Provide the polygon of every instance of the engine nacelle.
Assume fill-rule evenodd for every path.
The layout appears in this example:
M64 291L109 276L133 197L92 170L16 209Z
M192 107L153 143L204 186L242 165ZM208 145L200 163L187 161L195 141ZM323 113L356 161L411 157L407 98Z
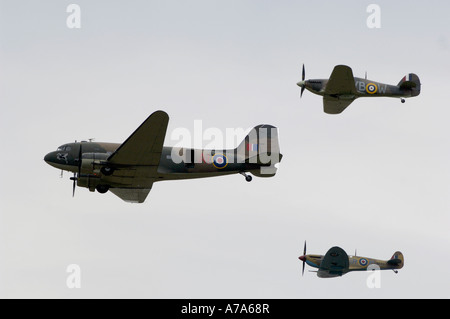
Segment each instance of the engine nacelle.
M100 174L100 170L104 165L104 163L110 155L105 153L85 153L82 155L81 168L81 174L87 174L85 175L96 174Z
M81 187L85 187L89 189L92 192L94 192L97 186L99 185L100 181L100 177L93 175L82 175L77 177L77 186Z

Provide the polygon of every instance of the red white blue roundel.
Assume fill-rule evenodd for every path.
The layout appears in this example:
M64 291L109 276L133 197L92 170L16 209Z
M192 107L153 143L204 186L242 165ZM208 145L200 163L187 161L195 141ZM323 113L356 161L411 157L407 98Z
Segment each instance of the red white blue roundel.
M364 258L362 258L359 260L359 264L364 267L368 265L368 260Z
M215 168L221 169L225 168L228 164L227 158L225 155L221 154L215 154L213 157L213 161L212 161Z

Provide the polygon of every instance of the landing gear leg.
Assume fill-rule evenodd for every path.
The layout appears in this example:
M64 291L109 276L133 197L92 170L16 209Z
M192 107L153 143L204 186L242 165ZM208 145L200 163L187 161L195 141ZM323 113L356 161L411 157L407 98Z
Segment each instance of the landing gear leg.
M240 174L244 176L247 182L251 182L252 180L252 176L247 174L244 172L240 172Z

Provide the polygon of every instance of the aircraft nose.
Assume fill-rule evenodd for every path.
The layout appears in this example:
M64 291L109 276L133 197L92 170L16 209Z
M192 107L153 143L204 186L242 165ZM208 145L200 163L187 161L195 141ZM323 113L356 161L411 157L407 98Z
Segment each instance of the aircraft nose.
M306 257L304 256L300 256L299 259L304 262L305 260L306 262Z
M305 85L305 81L301 81L296 84L300 87L301 87Z
M49 164L55 161L55 157L52 151L50 154L49 152L46 156L45 154L44 161Z

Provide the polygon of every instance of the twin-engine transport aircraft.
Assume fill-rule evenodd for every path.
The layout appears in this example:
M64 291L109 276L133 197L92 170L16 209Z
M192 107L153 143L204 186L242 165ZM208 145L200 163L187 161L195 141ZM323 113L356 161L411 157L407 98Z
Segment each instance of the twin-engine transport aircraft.
M406 98L418 96L421 90L421 83L419 77L414 74L409 74L402 79L397 86L380 83L360 78L355 78L350 67L343 65L339 65L335 67L329 79L325 79L305 80L305 68L303 64L302 75L302 80L296 84L301 88L301 97L306 89L315 94L323 96L324 112L330 114L340 114L356 99L362 97L385 97L400 98L403 104Z
M170 147L163 146L169 119L168 114L162 111L157 111L147 118L139 128L122 144L87 142L70 143L60 146L57 150L46 155L44 159L48 164L59 169L73 172L73 194L76 186L88 188L92 192L106 193L108 190L127 202L143 203L151 189L154 182L169 180L189 179L218 176L239 173L245 176L246 181L251 181L253 177L249 173L261 177L273 177L278 169L274 166L281 161L282 156L279 148L277 127L269 125L260 125L251 130L244 140L236 149L224 150L204 150Z
M298 258L303 262L302 275L303 275L305 267L305 263L314 268L318 268L317 275L320 278L326 278L339 277L353 271L362 271L373 270L374 268L368 266L375 265L381 270L393 270L396 274L398 269L402 269L404 265L404 258L402 252L395 252L391 259L386 261L363 257L353 256L348 256L344 250L338 247L333 247L327 252L325 256L321 255L306 255L306 243L305 241L303 255Z

